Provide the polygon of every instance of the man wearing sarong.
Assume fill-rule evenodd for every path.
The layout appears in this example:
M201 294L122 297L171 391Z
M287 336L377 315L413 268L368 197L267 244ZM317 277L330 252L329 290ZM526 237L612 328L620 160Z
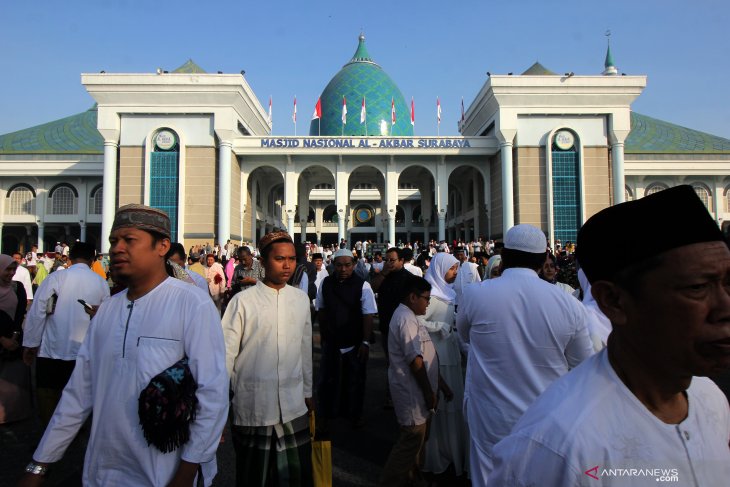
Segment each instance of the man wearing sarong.
M232 418L232 436L236 457L236 486L312 486L311 446L308 428L308 413L312 408L312 333L309 297L305 292L286 284L297 266L294 244L286 232L274 232L263 237L259 245L265 272L265 278L232 298L223 317L223 330L226 346L226 363L231 379L233 397L231 406Z

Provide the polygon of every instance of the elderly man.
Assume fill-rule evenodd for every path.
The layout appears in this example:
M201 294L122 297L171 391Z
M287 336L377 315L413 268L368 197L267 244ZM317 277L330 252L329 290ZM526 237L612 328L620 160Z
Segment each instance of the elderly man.
M255 259L249 246L243 246L238 249L239 264L235 267L232 279L231 292L232 295L256 285L256 283L263 280L264 276L264 269L259 260Z
M577 251L581 266L592 286L592 294L613 325L607 347L556 382L531 406L509 435L494 450L494 470L489 476L494 485L592 485L613 485L649 486L664 481L681 485L714 486L727 485L730 474L730 416L727 399L706 376L730 368L730 252L717 225L690 186L678 186L644 198L605 209L588 220L579 232ZM630 245L617 251L613 244L617 235L626 235Z
M106 300L98 310L79 350L74 370L51 420L20 485L39 485L49 464L60 459L82 425L93 411L90 439L84 463L83 482L85 486L131 485L140 486L191 486L200 471L206 485L210 485L216 472L215 455L228 412L228 377L225 367L225 351L219 316L210 298L194 286L168 276L165 263L170 244L170 220L165 212L147 206L131 204L118 209L111 229L110 246L111 264L115 279L126 285L126 289ZM195 418L186 423L190 440L184 441L180 430L157 431L168 446L152 446L140 423L140 392L146 389L151 380L186 357L197 388L195 394L198 403ZM169 388L159 392L159 407L164 409L161 401L177 401Z
M265 275L263 280L232 298L223 317L223 327L226 346L226 363L231 379L231 386L234 394L232 404L232 435L236 458L236 485L258 487L277 485L307 486L312 484L311 447L308 426L308 413L312 408L312 333L309 298L305 292L286 284L297 266L295 247L288 232L274 232L263 237L259 244Z
M586 325L586 315L581 303L556 287L540 279L537 273L546 259L546 239L542 231L532 225L522 224L511 228L505 236L505 247L502 257L504 272L500 278L469 285L464 290L463 299L457 314L457 328L463 340L471 344L468 360L465 390L465 407L471 435L470 472L474 487L486 485L487 472L491 469L492 447L509 433L513 426L538 395L554 381L591 355L593 351Z
M370 344L368 340L372 331L373 315L378 313L374 294L370 285L354 272L355 259L348 249L341 249L334 253L335 274L325 278L317 294L316 304L319 314L320 331L322 340L322 353L318 391L320 415L320 426L323 433L327 433L327 421L340 415L347 417L355 428L361 426L366 377L366 371Z

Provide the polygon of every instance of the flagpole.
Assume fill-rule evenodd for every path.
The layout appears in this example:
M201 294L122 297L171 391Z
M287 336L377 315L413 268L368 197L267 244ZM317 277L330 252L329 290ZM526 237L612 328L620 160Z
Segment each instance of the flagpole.
M440 100L438 96L437 97L437 137L440 137L440 117L439 113L440 107Z
M296 105L296 96L295 94L294 101L294 112L293 116L294 130L294 135L296 138L297 134L297 128Z

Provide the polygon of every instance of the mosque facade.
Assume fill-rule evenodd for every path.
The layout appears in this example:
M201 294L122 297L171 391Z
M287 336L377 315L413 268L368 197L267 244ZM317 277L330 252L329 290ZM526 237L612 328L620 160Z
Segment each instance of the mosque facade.
M370 55L361 34L355 54L324 88L307 135L272 136L269 116L242 74L207 73L190 61L173 72L81 74L82 84L96 103L91 109L70 117L0 136L0 232L3 252L28 249L33 242L48 251L59 241L87 240L108 251L108 237L115 210L126 203L142 203L161 208L171 216L174 238L188 247L200 243L255 241L267 231L286 228L297 240L324 243L370 239L379 242L498 238L513 224L530 223L542 228L550 240L573 241L582 222L604 207L680 184L691 184L724 231L730 221L730 141L632 112L631 105L646 87L646 76L620 76L609 51L602 75L556 74L537 63L520 75L490 75L460 121L460 137L414 136L409 100Z

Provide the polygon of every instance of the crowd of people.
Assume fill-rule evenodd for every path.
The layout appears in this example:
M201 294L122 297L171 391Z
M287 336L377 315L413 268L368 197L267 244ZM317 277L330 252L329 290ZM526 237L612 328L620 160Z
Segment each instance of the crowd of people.
M0 423L28 417L33 392L46 430L19 485L40 485L49 466L61 457L87 418L93 417L83 475L84 485L210 485L216 473L215 455L226 421L230 421L237 486L313 485L311 437L328 439L334 419L345 418L353 429L363 428L369 352L378 337L389 367L384 407L392 409L400 430L380 476L380 486L433 485L446 470L476 486L579 485L598 479L605 485L653 485L662 478L688 485L721 485L730 475L730 410L727 397L707 376L725 375L730 367L730 249L718 227L690 186L682 186L600 211L581 227L577 241L549 248L543 231L526 223L509 228L503 240L375 246L370 241L324 247L294 243L287 232L272 232L253 244L200 245L188 249L170 240L170 222L164 212L138 204L119 208L112 228L109 261L97 257L92 246L78 242L47 269L36 256L0 256L0 304L2 359ZM666 214L681 231L660 235L645 225L646 218ZM313 337L318 331L321 345L318 372L314 374ZM619 251L611 245L616 235L629 234L632 244ZM35 364L36 390L31 392L29 366ZM316 431L310 432L309 415L317 410ZM41 268L49 272L33 285Z

